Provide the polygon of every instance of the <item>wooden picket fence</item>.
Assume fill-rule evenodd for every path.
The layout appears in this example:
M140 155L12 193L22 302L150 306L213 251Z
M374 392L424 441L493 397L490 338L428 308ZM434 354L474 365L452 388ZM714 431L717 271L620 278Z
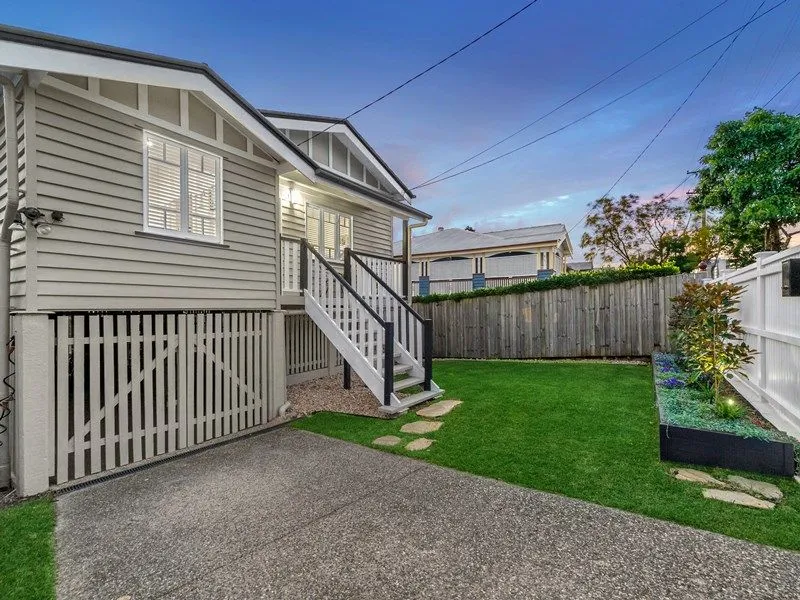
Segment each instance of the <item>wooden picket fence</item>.
M561 358L649 356L653 351L669 349L668 319L671 308L670 299L681 291L685 282L697 278L693 275L682 274L667 277L525 293L490 296L430 303L415 303L414 307L423 317L432 319L434 324L434 356L452 358Z
M269 403L269 365L268 312L234 312L99 314L60 314L54 318L54 458L54 474L56 485L179 450L262 424L275 416L276 409Z
M339 373L342 366L342 358L324 334L308 315L301 311L287 313L285 320L285 349L287 384L291 385L312 379Z

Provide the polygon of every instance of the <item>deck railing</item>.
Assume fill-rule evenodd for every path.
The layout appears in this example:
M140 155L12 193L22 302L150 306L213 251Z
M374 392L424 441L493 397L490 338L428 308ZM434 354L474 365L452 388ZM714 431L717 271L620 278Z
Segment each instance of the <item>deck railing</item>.
M281 237L281 269L282 285L283 291L290 292L301 292L300 269L301 240L285 237Z

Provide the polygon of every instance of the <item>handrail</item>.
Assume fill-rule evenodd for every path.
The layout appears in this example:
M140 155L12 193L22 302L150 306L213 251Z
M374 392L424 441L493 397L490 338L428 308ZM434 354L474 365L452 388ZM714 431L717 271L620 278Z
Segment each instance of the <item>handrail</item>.
M407 310L420 322L424 322L424 318L412 308L412 306L379 277L358 255L359 254L345 247L345 261L347 261L349 255L363 268Z
M400 264L405 264L405 261L402 259L396 259L398 258L384 256L373 253L362 251L357 251L350 248L345 248L350 251L350 253L372 258L394 262Z
M308 275L307 254L303 250L309 250L326 268L348 292L357 299L357 300L378 323L385 328L386 323L370 305L361 297L347 280L333 268L331 264L315 249L309 244L306 239L301 239L301 281L303 289L308 289Z

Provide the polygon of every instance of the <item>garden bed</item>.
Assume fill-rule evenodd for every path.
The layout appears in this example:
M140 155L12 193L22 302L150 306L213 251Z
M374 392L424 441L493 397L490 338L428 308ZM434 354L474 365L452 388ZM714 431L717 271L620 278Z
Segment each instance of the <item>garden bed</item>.
M775 475L792 476L796 469L796 453L794 441L784 433L776 429L731 388L725 391L727 395L737 395L736 399L745 409L744 414L737 418L724 418L717 415L713 407L701 390L693 389L687 382L688 374L683 371L671 354L653 354L653 368L655 399L660 419L660 455L663 460L736 469Z

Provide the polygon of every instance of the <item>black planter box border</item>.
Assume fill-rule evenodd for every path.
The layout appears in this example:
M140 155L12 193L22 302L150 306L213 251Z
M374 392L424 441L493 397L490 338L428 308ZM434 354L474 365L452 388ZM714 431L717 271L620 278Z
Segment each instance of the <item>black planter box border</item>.
M667 423L659 399L659 390L656 377L657 364L653 361L654 398L659 414L660 459L669 461L750 471L772 475L793 476L796 470L794 446L788 442L747 438L730 433L672 425Z

